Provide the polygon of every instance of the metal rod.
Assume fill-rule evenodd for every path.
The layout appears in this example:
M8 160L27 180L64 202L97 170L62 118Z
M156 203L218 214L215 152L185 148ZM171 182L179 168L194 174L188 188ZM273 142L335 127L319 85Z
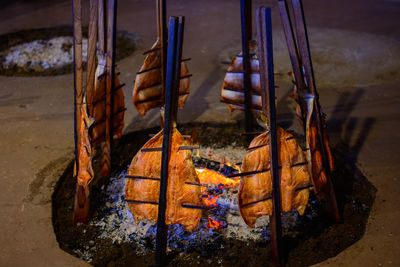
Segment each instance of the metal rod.
M272 207L271 240L273 258L276 266L282 266L282 236L281 213L280 186L278 161L277 138L276 118L275 99L274 74L273 58L272 35L271 10L270 8L260 7L257 10L257 18L258 46L259 52L261 87L264 91L263 105L263 109L266 109L268 122L270 128L269 149L270 170L272 181L272 185L273 189L272 194Z
M271 199L273 197L268 197L263 199L255 201L254 201L240 205L241 208L243 208L256 204L260 202L266 201Z
M161 68L161 66L158 66L154 67L144 70L138 72L135 74L141 74L151 71L156 70Z
M196 209L201 209L203 210L208 208L206 206L202 206L187 204L182 203L181 206L185 208Z
M220 102L223 103L235 106L239 109L243 110L245 109L245 105L240 103L233 103L223 99L220 99ZM261 112L261 109L258 108L253 106L253 111L260 112ZM246 132L248 132L247 130Z
M159 203L158 202L148 201L136 200L126 199L127 202L133 204L148 204L159 205Z
M144 55L157 51L161 50L161 48L159 47L155 47L157 48L150 49L142 53L142 55Z
M155 262L156 266L165 266L167 238L167 227L165 223L167 195L168 173L168 168L170 156L171 142L171 138L174 126L176 122L176 114L171 114L177 111L178 99L178 90L179 90L176 78L176 74L178 42L178 27L182 29L182 24L177 17L170 17L169 28L167 63L167 67L165 87L165 114L163 138L162 150L161 173L158 214L157 227L156 241ZM184 31L179 32L181 35Z
M251 80L251 55L249 54L251 38L252 38L252 22L251 18L252 0L240 0L241 18L241 24L242 46L242 53L243 59L242 63L243 67L243 86L245 94L244 100L245 114L245 128L246 132L251 132L253 129L252 103Z
M225 176L229 178L238 177L247 176L260 173L266 172L270 171L270 168L261 170L246 172L232 174Z
M148 148L143 148L142 147L141 152L153 152L162 151L162 147L150 147ZM198 145L194 145L196 146L181 146L177 149L180 150L189 150L200 149L200 146Z
M189 150L200 149L200 145L194 145L192 146L181 146L177 149L180 150Z
M240 205L241 209L242 208L256 204L260 202L265 201L272 199L272 196L269 196L269 197L259 200L247 203ZM296 188L295 190L296 192L307 189L312 190L313 188L313 186L303 186L305 187Z
M150 177L141 176L137 176L125 175L124 178L133 179L145 180L149 180L160 181L160 178Z
M260 148L267 146L269 146L269 144L261 144L263 145L253 146L255 147L250 147L246 149L246 152L251 152Z
M185 184L199 186L207 188L209 188L209 186L207 186L207 185L194 182L185 182Z
M74 57L74 127L75 155L76 173L73 175L76 176L79 165L80 137L80 129L81 107L83 95L82 89L83 81L82 55L82 13L81 0L73 0L73 16L74 28L73 39L74 47L73 45Z

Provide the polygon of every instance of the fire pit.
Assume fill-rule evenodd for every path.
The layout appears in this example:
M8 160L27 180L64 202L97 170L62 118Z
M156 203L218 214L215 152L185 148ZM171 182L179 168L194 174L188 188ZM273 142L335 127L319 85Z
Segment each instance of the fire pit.
M270 261L269 230L269 216L260 217L254 229L247 227L239 213L237 203L237 186L240 181L225 177L237 171L236 162L243 157L245 149L245 138L239 134L244 130L233 124L197 124L200 150L193 158L201 183L205 185L202 190L203 200L207 207L198 228L192 232L187 232L181 225L170 225L168 232L168 259L171 266L183 266L189 264L197 266L219 265L223 266L244 264L251 260L255 264L266 264ZM134 264L138 266L153 265L156 224L143 219L137 226L125 200L125 174L132 157L148 139L149 134L156 133L156 128L126 134L115 149L114 166L115 171L110 179L94 178L92 186L92 218L87 225L81 224L74 228L72 220L74 179L72 177L72 163L61 176L53 198L53 223L56 235L62 249L95 265L104 265L113 263L117 265ZM362 237L375 194L375 189L354 166L347 166L340 161L343 151L340 144L335 147L338 167L334 179L340 207L343 212L343 224L332 224L323 217L321 204L312 193L305 215L300 217L296 211L286 213L282 216L285 245L289 249L288 264L295 266L307 266L321 261L339 253ZM183 134L191 134L194 125L186 124L178 127Z

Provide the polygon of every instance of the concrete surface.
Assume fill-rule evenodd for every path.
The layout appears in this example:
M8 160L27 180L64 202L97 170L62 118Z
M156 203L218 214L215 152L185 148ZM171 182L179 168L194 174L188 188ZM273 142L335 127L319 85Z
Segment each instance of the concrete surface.
M400 266L399 248L400 236L399 220L400 184L399 169L400 155L399 127L400 105L400 28L397 23L400 12L400 1L375 0L333 1L303 0L310 34L311 48L322 107L328 115L332 141L346 140L351 149L349 157L378 189L377 195L364 238L335 257L323 262L319 266ZM88 264L60 250L52 230L50 196L56 179L73 155L73 74L53 77L0 77L0 189L0 208L3 216L0 222L0 266L85 266ZM191 81L191 94L184 110L179 115L179 121L232 121L242 117L240 113L229 114L225 106L219 102L219 92L226 68L221 62L240 50L239 0L199 1L170 0L168 13L172 15L185 15L187 20L185 38L184 55L193 58L188 67L194 75ZM138 49L133 55L118 62L118 68L121 73L121 81L127 84L124 90L127 108L125 132L158 124L157 111L150 112L145 119L141 118L131 104L131 92L135 75L143 60L141 53L149 48L155 40L154 0L119 0L118 28L134 34L139 40ZM6 1L0 11L0 34L26 29L71 24L71 1ZM254 6L261 4L273 6L275 62L277 71L286 72L290 69L275 1L254 0ZM289 80L285 77L277 81L280 88L277 92L280 113L288 113L293 107L287 96L290 89Z

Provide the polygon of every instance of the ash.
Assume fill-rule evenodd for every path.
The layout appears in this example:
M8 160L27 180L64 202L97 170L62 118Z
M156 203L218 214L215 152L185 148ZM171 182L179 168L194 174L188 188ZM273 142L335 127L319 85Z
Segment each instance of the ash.
M168 234L168 246L167 250L170 252L174 251L178 252L182 251L203 253L206 251L222 249L226 243L231 239L247 242L268 242L269 230L268 226L269 220L268 216L261 217L257 222L256 227L252 229L247 226L241 217L239 212L237 200L237 189L218 189L218 186L210 190L222 190L217 203L217 207L203 212L203 217L196 231L188 232L179 224L169 225ZM134 220L125 198L125 178L126 170L117 177L110 178L110 183L105 190L106 194L106 201L100 216L92 220L91 225L99 229L101 233L98 238L111 239L114 245L119 245L123 243L128 242L138 255L144 255L155 248L156 227L156 223L144 219L138 225ZM209 223L210 218L220 222L219 229L214 228L210 228Z
M43 72L48 69L53 68L57 69L73 63L73 37L65 36L62 37L57 37L46 40L37 40L30 42L17 45L9 48L1 53L2 59L2 67L5 69L11 69L15 67L21 68L27 71L39 72ZM82 41L83 57L83 61L86 61L87 55L87 40L85 37Z

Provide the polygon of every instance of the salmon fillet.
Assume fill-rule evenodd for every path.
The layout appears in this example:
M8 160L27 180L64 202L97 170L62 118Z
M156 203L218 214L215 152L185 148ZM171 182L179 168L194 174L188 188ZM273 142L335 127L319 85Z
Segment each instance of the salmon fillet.
M136 78L132 95L133 99L133 103L137 110L144 117L147 111L153 108L160 107L164 105L162 86L161 59L161 45L158 39L151 48L152 52L148 53L140 70L136 77ZM184 106L188 97L190 82L189 76L180 80L178 105L181 110ZM181 62L181 78L189 74L189 72L185 62Z
M253 139L245 156L242 165L241 172L247 172L267 170L268 171L257 173L242 177L239 189L239 207L241 215L248 226L254 228L257 218L264 215L272 215L272 184L271 175L269 171L270 165L269 160L269 133L266 132ZM281 196L281 212L287 212L296 209L300 215L304 214L308 201L309 195L310 177L305 157L301 148L297 143L293 135L279 127L277 128L278 146L278 160Z
M192 152L189 150L178 150L180 146L187 145L192 145L174 128L171 139L171 150L169 166L167 191L166 224L173 224L177 223L183 225L187 231L192 231L196 229L201 218L202 211L198 209L183 208L182 203L202 206L201 190L199 186L185 183L187 182L199 184L199 182L192 159ZM147 177L160 178L161 172L161 151L151 152L143 152L139 151L134 157L128 171L128 175L133 176L143 176ZM160 180L129 179L126 183L125 191L127 200L136 200L159 203ZM137 224L144 218L157 222L158 214L158 204L129 203L129 207ZM161 147L163 142L163 131L160 131L143 146L142 148Z
M89 218L90 198L89 184L92 180L94 176L94 172L92 166L92 150L88 132L90 127L94 120L90 118L87 113L86 104L81 105L81 120L79 123L81 124L80 131L80 150L78 154L79 165L77 174L77 178L74 208L74 215L73 217L74 223L81 222L87 222ZM74 174L76 171L76 166L74 166L75 169Z
M243 57L239 55L234 58L226 73L221 91L221 99L226 103L232 103L227 105L230 111L232 111L236 109L240 110L244 109L244 102L243 61ZM252 50L253 55L250 62L251 66L251 81L252 103L253 107L257 110L261 110L262 106L261 93L261 88L259 70L259 61Z

